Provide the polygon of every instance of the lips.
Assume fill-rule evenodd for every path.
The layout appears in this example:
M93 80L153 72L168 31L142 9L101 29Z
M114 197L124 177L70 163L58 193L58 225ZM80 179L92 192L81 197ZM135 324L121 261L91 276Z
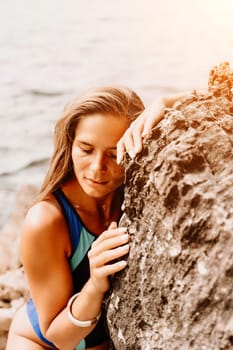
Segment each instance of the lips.
M102 185L104 185L108 183L108 181L100 179L95 179L87 178L87 180L93 184Z

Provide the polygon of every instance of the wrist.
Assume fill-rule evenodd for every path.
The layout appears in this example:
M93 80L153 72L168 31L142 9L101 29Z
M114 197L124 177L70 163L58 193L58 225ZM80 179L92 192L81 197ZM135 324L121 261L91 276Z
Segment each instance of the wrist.
M96 299L103 299L106 291L98 287L98 284L100 283L95 283L95 282L91 277L86 284L84 288L86 293L90 294L90 296L95 298Z
M96 316L91 319L87 320L80 320L75 317L74 317L73 313L72 308L74 302L78 297L80 293L76 293L70 298L67 305L68 313L68 317L72 324L79 327L83 328L90 327L96 324L101 316L101 310Z
M89 327L93 325L97 322L101 315L102 303L104 297L104 293L98 293L98 292L89 281L84 285L81 291L71 296L67 304L67 312L69 320L75 325L81 327Z

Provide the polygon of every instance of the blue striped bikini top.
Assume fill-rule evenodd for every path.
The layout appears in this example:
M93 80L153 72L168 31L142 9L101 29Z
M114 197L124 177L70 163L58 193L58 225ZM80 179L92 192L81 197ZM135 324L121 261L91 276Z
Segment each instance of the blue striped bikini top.
M86 255L91 246L92 242L96 239L96 236L88 231L82 222L79 216L73 206L60 188L53 193L59 204L61 208L67 224L68 226L69 233L72 246L72 252L71 256L69 260L71 269L74 275L76 269L80 264ZM75 291L76 292L80 291L83 286L80 282L80 288L78 288L77 281L74 281L76 286Z
M69 260L72 273L74 289L74 293L79 292L83 287L90 277L89 262L87 254L90 249L92 242L97 238L93 233L89 232L82 222L78 214L73 206L60 188L53 193L58 202L61 207L68 226L68 228L72 245L72 252L71 256ZM105 317L106 317L103 312L101 317L93 331L84 339L82 340L76 348L76 350L81 350L98 345L109 340Z

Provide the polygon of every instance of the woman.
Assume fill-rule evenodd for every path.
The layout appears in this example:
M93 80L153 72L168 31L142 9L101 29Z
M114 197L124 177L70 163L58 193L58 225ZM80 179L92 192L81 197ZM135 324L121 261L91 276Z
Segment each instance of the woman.
M30 209L24 221L21 243L21 256L28 282L32 299L18 311L12 323L8 338L7 350L72 349L89 349L102 350L109 348L109 339L105 328L104 315L101 315L101 305L105 294L110 287L109 276L123 269L127 264L122 258L129 250L129 237L125 228L117 228L117 223L121 215L121 207L123 196L124 169L116 163L116 144L130 124L144 109L143 103L135 93L127 88L113 88L109 87L91 91L81 98L75 100L67 106L55 129L54 151L48 172L36 203Z
M74 100L67 106L61 118L57 123L55 128L54 151L48 172L36 203L29 210L23 226L21 244L21 256L30 289L31 297L27 304L18 310L10 328L6 350L30 350L57 349L68 350L79 349L105 350L110 348L109 340L105 325L105 315L101 314L101 305L105 295L110 287L109 277L125 268L126 263L123 257L129 252L129 236L124 228L118 228L117 223L121 215L121 206L123 199L124 170L120 165L124 152L128 152L133 156L141 150L141 137L146 135L148 131L162 116L163 102L156 102L145 114L142 101L131 89L107 87L93 90L82 97ZM118 144L118 164L116 160L117 155L117 142Z

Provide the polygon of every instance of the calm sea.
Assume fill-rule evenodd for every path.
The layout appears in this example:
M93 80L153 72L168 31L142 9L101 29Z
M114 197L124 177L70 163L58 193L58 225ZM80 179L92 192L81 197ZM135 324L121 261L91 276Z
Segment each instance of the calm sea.
M90 87L105 84L125 84L135 89L148 105L157 96L175 92L206 87L209 71L213 66L227 60L233 64L233 0L227 0L68 0L0 0L0 193L0 227L5 223L12 209L16 191L24 184L40 184L43 177L52 148L52 133L54 124L61 112L65 103L72 97Z

